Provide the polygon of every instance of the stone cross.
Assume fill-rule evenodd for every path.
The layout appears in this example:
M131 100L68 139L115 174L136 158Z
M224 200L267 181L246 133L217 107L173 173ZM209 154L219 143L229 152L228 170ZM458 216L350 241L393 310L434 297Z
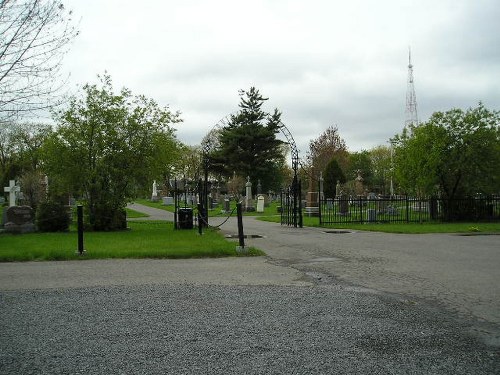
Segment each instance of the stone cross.
M20 187L15 185L15 180L10 180L9 183L9 187L4 187L4 192L8 192L9 194L9 207L16 206L16 193L19 192L20 192Z

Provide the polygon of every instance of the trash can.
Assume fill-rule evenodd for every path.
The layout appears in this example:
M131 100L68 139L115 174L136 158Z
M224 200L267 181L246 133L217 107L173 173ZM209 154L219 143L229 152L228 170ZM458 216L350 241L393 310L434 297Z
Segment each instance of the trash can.
M193 229L193 209L191 208L179 208L178 211L178 228L181 229Z

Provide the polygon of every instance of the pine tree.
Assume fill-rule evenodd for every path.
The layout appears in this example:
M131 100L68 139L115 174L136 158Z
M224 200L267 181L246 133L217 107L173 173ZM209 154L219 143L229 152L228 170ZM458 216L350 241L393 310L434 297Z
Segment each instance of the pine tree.
M277 139L276 135L280 130L281 112L276 108L272 114L262 111L262 105L269 98L264 98L255 87L251 87L249 91L240 90L240 110L235 114L230 116L229 124L220 132L219 139L220 146L211 155L212 170L221 173L227 177L231 177L235 174L246 179L247 175L255 185L259 179L264 190L279 188L283 178L281 172L285 160L284 151L284 143Z

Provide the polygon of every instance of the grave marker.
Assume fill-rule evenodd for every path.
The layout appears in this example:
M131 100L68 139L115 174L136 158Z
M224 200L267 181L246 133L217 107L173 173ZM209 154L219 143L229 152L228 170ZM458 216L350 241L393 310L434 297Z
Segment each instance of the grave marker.
M16 193L19 193L20 191L20 187L15 185L15 180L10 180L9 183L9 187L4 187L4 192L8 192L9 194L9 207L14 206L16 206Z
M34 218L34 212L32 208L28 206L11 206L6 209L5 214L5 222L4 227L7 232L14 233L27 233L35 231Z

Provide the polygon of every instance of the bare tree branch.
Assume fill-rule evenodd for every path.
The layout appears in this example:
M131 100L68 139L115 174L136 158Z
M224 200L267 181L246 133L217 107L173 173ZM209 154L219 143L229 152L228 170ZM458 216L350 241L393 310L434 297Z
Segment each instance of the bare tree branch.
M63 4L57 0L0 0L0 122L4 122L38 110L50 108L56 102L64 81L61 76L62 59L68 50L71 42L78 33L71 17L72 12L65 9Z

